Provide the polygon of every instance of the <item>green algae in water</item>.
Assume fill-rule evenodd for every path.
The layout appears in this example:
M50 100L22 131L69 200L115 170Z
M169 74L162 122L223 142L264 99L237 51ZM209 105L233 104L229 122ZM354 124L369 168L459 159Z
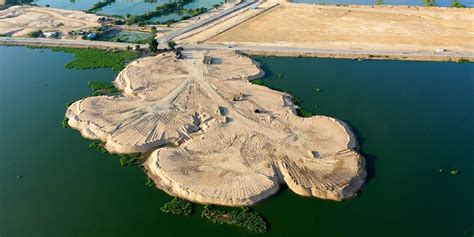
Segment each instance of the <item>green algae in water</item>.
M164 204L161 208L162 212L176 215L189 216L191 215L193 207L193 205L191 202L175 197L169 202Z
M267 232L267 224L261 215L253 211L247 207L243 207L239 210L227 211L220 210L211 205L206 205L202 213L201 212L201 217L209 220L217 224L227 224L236 226L247 229L251 231L259 233L263 233Z

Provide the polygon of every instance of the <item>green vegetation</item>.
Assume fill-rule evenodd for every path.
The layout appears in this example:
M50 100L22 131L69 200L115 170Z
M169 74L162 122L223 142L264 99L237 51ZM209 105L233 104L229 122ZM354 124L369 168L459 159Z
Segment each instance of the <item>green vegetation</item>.
M89 48L85 49L81 48L57 48L52 48L53 51L57 51L74 54L75 58L70 62L65 65L66 68L85 69L106 68L111 68L117 72L121 71L125 67L125 62L133 60L139 56L137 52L131 51L113 51Z
M423 0L425 6L436 6L435 0Z
M452 0L451 7L460 8L465 8L465 6L458 1L460 0Z
M119 154L118 157L120 158L120 162L121 166L126 166L137 165L141 164L141 153L132 153L128 154Z
M463 58L459 58L456 62L457 63L468 63L471 62L467 59Z
M157 28L154 26L152 26L150 32L151 30L151 33L154 39L156 36L157 32Z
M106 6L111 4L115 2L115 0L106 0L104 1L100 1L94 4L91 8L86 11L91 12L92 12L92 13L101 9Z
M141 164L141 153L132 153L128 154L122 154L114 155L120 158L120 162L121 166L126 166L137 165ZM108 153L108 151L104 148L104 144L102 142L98 141L94 141L88 146L91 148L97 150L102 153Z
M108 152L104 147L102 142L98 141L94 141L88 146L91 148L101 152L102 153L108 153Z
M148 42L149 48L150 51L152 52L156 52L158 48L158 42L157 40L153 38L154 39L152 39Z
M174 197L170 202L166 203L161 207L161 211L168 213L177 215L190 216L192 212L193 206L194 205L190 202L179 198Z
M176 13L180 15L186 15L182 17L186 19L192 17L193 17L208 11L208 9L204 8L185 9L184 6L196 0L170 0L170 1L162 5L156 7L154 11L147 12L142 15L126 15L126 24L128 25L135 24L141 22L145 22L155 17L165 16L171 14ZM177 22L174 20L169 20L166 25L169 27L171 23Z
M168 47L172 50L174 50L176 45L176 43L175 42L171 40L171 41L168 42Z
M384 5L384 0L376 0L375 3L375 5Z
M255 212L252 212L250 208L246 207L242 207L240 210L236 210L228 212L220 210L216 210L211 206L206 205L200 217L206 218L214 223L234 225L240 227L245 228L251 231L259 233L265 233L267 230L267 225L262 216Z
M65 116L62 122L62 127L65 128L69 128L68 121L70 120L66 117Z
M106 82L90 81L89 80L88 85L91 89L93 91L92 96L110 95L118 92L114 85L112 83Z
M34 38L42 37L43 36L43 32L40 30L36 31L34 31L27 34L27 37Z
M263 86L264 85L264 81L261 79L255 79L250 81L252 84L261 85Z
M316 92L321 92L324 91L320 88L316 88Z
M459 174L459 171L455 169L452 169L450 173L451 175L455 175Z
M145 184L146 187L153 187L154 185L154 184L153 180L148 177L147 176L147 180Z
M294 98L293 99L292 98L293 102L294 103L296 107L297 106L296 110L297 116L299 116L305 118L315 115L310 112L303 109L302 110L301 104L301 100Z

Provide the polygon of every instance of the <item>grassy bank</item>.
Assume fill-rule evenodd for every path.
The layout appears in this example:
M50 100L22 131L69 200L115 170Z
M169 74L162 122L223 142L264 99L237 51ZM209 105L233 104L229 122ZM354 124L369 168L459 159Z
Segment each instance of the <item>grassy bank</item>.
M112 51L99 49L83 48L67 48L53 47L52 51L69 53L74 54L75 58L70 62L65 65L66 68L85 69L107 68L111 68L117 72L121 71L125 67L125 63L130 61L139 57L138 53L134 51Z

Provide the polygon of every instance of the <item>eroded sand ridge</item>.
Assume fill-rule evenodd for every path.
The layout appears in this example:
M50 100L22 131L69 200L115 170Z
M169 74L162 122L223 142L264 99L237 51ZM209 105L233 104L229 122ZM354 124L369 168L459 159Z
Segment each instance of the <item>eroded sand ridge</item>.
M314 116L310 118L302 118L295 115L295 107L289 95L260 86L251 84L247 80L262 76L262 70L250 59L232 51L186 51L186 60L174 60L172 53L140 59L131 63L119 74L114 82L123 95L90 97L73 103L66 112L70 126L80 131L84 137L104 141L106 149L114 153L144 152L153 150L144 165L158 187L169 193L192 201L233 206L254 204L276 193L282 183L288 184L289 188L300 195L339 200L352 196L363 184L366 175L363 157L355 151L356 141L350 129L341 121L326 116ZM203 55L213 56L213 64L209 65L202 62Z

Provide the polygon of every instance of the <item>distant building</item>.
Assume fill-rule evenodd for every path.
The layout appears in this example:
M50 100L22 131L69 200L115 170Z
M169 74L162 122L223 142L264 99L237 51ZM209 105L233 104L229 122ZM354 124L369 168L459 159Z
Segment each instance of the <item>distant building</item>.
M44 37L51 38L55 38L59 37L59 32L43 32Z
M212 60L213 60L211 56L204 56L203 61L204 64L212 64Z

